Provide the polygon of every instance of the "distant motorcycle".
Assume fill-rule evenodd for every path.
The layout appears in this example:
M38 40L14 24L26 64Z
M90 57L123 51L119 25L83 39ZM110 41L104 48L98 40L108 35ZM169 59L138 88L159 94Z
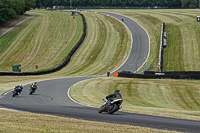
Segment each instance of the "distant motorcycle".
M31 86L29 90L30 91L30 95L31 95L37 90L37 86Z
M14 96L19 95L20 91L21 91L20 88L15 88L13 92L13 93L12 97L16 97Z
M123 101L122 99L115 99L110 101L110 100L105 99L105 101L103 98L103 105L99 108L98 113L107 112L110 114L112 114L116 112L117 111L123 107L120 107Z

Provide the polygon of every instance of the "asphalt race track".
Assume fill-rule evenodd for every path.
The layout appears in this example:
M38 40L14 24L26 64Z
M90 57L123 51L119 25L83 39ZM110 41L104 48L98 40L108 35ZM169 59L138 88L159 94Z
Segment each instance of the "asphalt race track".
M121 67L117 70L116 71L120 72L126 70L126 71L130 71L134 72L141 67L142 67L149 55L150 47L150 42L148 34L146 32L138 23L131 19L127 17L117 14L113 13L99 12L100 13L106 14L110 16L112 16L120 20L121 22L123 18L123 22L127 27L130 31L132 35L132 48L129 57Z
M92 78L99 78L97 77L74 77L72 78L67 78L42 81L38 83L39 86L37 91L33 95L29 95L29 85L24 86L24 90L20 95L13 98L12 96L12 92L10 91L4 94L0 98L0 104L2 107L31 112L48 114L66 117L93 121L97 121L130 125L148 127L162 129L173 130L187 132L200 132L200 121L188 120L171 118L140 114L127 112L119 111L112 115L105 113L99 114L97 108L90 107L78 104L72 101L68 96L68 90L71 86L80 81ZM127 66L130 64L136 64L141 67L148 56L149 52L149 39L144 29L131 19L123 16L111 13L105 13L115 17L121 20L123 17L124 22L131 32L133 37L132 46L132 50L129 57L123 65L116 71L120 71L127 70ZM134 71L138 68L136 67L130 67L129 70Z

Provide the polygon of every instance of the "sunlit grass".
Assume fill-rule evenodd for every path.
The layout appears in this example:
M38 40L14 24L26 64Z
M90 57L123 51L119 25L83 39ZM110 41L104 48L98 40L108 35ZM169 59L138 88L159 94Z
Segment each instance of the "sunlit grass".
M161 30L161 26L163 22L166 24L166 31L168 34L168 46L164 52L164 71L199 71L200 65L200 44L199 46L200 38L200 33L199 31L200 27L199 22L196 21L196 17L199 16L199 9L171 9L165 10L167 9L149 10L131 10L102 10L106 11L118 13L129 17L136 21L141 25L142 25L149 35L151 44L150 53L146 66L149 67L152 63L154 66L152 70L157 71L158 69L158 62L160 43Z
M12 65L22 64L22 71L35 71L35 65L39 65L39 70L52 68L56 66L62 62L67 56L71 50L76 44L79 40L83 32L83 24L81 16L76 16L76 22L70 14L70 12L63 12L61 13L56 11L52 12L47 11L43 10L44 11L34 11L28 12L36 14L36 17L33 18L18 26L13 30L4 36L0 38L0 59L1 57L0 66L0 71L11 71ZM67 39L68 43L66 45L65 42Z
M78 76L99 75L106 74L107 70L113 71L117 69L126 59L127 58L130 51L131 43L131 38L130 34L125 26L119 21L111 17L101 14L92 13L88 13L82 12L86 18L87 26L87 34L86 38L83 43L77 51L73 56L72 59L68 65L60 71L57 72L51 75L55 75Z
M70 94L72 98L81 103L84 104L97 107L100 107L102 103L102 99L109 94L113 93L114 91L118 89L120 90L124 100L122 110L134 112L141 113L173 117L200 120L200 88L199 90L200 83L199 81L191 80L162 80L138 79L116 78L100 78L96 79L92 79L81 82L73 86L70 91Z
M114 124L99 122L94 122L79 120L54 116L48 115L37 114L22 112L15 112L0 110L0 118L1 116L0 123L0 132L7 133L13 132L18 133L24 132L35 133L45 132L56 133L64 133L68 132L77 133L84 133L82 132L92 133L96 132L101 133L105 133L122 132L128 133L149 132L173 132L171 131L161 130L148 128L133 126Z
M82 103L98 107L102 104L102 98L111 93L116 89L120 89L124 99L123 110L141 113L182 118L200 120L200 111L199 99L200 93L198 81L176 80L154 80L132 79L126 79L100 78L102 79L89 80L76 85L72 89L71 94L73 98ZM105 74L108 69L115 70L123 61L127 56L129 52L130 42L130 37L129 33L123 25L116 20L104 15L89 13L83 13L85 14L88 27L87 36L83 44L76 53L67 67L53 74L40 76L16 77L10 77L4 76L0 77L0 94L12 88L18 84L27 84L36 81L52 78L58 78L66 76L81 76ZM109 11L123 14L132 18L141 24L149 34L151 42L151 50L149 58L146 64L148 66L154 64L153 70L157 70L159 48L160 42L160 33L162 21L166 23L166 29L169 35L169 44L165 52L165 65L164 69L172 71L175 70L199 70L200 66L199 58L200 45L198 45L200 40L199 23L196 22L196 15L198 15L198 10L109 10ZM0 115L6 119L0 119L1 129L4 131L10 131L22 132L26 131L35 132L47 132L51 126L54 126L52 123L45 123L42 128L40 122L46 121L51 122L56 118L49 120L45 117L41 120L35 122L39 124L34 125L30 128L25 125L27 122L31 124L29 119L34 119L35 121L37 117L30 117L31 115L24 116L21 114L17 114L8 112L11 116L7 115L7 111L3 111ZM41 37L49 44L42 51L49 50L55 55L56 45L61 39L57 38L61 33L57 32L52 35L50 32L48 37L37 36L33 41L34 41ZM9 46L10 45L4 45L7 43L19 42L16 40L21 40L24 35L16 29L6 36L0 39L0 45L2 45L2 40L7 37L9 38L5 42L3 47L0 47L0 53L4 53ZM52 132L77 132L81 131L92 132L100 132L97 127L93 127L97 130L90 129L87 125L91 125L86 122L83 127L76 129L69 130L61 127L56 123L56 128L52 127ZM39 55L35 56L42 65L47 60L53 59L47 54L41 60ZM6 71L13 64L11 63L0 66L1 71ZM26 33L29 29L25 27L32 21L30 20L18 29L26 29ZM41 11L35 19L41 22L44 21L45 17L40 17ZM52 62L52 67L63 59L59 58ZM146 130L136 130L136 132L156 132L150 129ZM79 32L75 38L73 45L77 41L82 32ZM51 30L52 31L58 25L62 23L56 21ZM80 94L84 95L85 99L80 99L77 95ZM16 118L19 119L12 123L12 115ZM16 124L21 120L22 115L22 119L27 118L19 125ZM63 57L67 54L61 52L59 57ZM22 36L17 37L18 31ZM104 124L99 127L104 127L108 124ZM31 37L26 39L31 42ZM121 52L118 53L119 49L123 48ZM35 65L34 62L33 64L29 64L31 67ZM56 40L50 40L53 39L55 34ZM107 132L107 130L102 129L103 132ZM122 132L129 131L122 129ZM53 15L61 14L57 12ZM135 132L132 128L130 132ZM16 128L15 128L11 125L16 125ZM25 56L26 52L21 55ZM84 126L86 129L81 130ZM73 25L72 21L69 25ZM60 46L64 45L60 42ZM11 61L15 61L14 57ZM79 31L82 31L81 26ZM33 21L37 24L39 22ZM31 48L35 45L28 47ZM26 49L30 51L32 49ZM40 128L34 128L38 126ZM63 18L62 16L58 18ZM111 127L110 129L115 129Z

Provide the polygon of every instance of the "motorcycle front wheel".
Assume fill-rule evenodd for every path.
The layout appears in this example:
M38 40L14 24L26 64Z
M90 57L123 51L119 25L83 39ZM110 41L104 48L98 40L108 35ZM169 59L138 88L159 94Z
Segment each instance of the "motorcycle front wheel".
M114 104L112 108L107 111L109 112L107 113L112 114L117 111L119 107L118 106L117 104Z
M30 93L31 96L34 92L34 90L31 90Z
M104 111L105 107L104 105L103 105L99 108L98 113L102 113Z
M16 97L14 96L18 94L16 93L18 92L14 91L12 97Z

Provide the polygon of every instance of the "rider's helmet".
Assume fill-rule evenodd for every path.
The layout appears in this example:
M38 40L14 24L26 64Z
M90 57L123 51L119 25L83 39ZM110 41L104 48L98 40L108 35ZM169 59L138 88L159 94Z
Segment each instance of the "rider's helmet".
M115 90L116 94L117 93L121 92L119 90Z
M19 86L19 89L22 89L23 87L21 83Z
M36 85L36 82L33 82L33 85Z

